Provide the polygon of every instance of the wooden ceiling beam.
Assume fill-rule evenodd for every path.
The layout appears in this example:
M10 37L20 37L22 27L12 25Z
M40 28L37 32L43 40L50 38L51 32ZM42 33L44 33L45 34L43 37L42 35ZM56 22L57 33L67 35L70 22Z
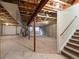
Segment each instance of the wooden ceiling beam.
M33 15L33 12L21 12L20 10L20 14L32 15Z
M26 9L26 8L31 9L32 9L30 6L30 8L26 6L19 6L19 8Z
M46 11L50 11L53 12L55 10L51 9L43 8L42 10Z
M41 0L40 4L39 4L31 18L28 22L27 25L29 25L33 20L33 16L34 18L37 14L45 5L49 0Z
M24 16L22 15L30 16L32 15L22 14L20 15Z
M72 0L71 4L75 4L73 3L77 0Z
M19 8L23 8L27 9L25 8L31 9L35 9L36 7L37 6L33 6L29 5L30 6L26 5L19 5Z
M12 3L17 4L18 2L18 0L3 0L1 1Z
M19 8L20 12L21 11L33 12L35 10L33 9L25 8L27 9L23 8Z
M31 2L24 0L20 1L21 2L26 4L26 3L31 5L35 5L35 6L39 4L40 3Z

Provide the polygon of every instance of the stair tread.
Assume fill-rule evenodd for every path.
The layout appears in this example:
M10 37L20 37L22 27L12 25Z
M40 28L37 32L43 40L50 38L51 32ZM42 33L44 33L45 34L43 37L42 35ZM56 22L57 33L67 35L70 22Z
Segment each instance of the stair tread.
M79 53L79 50L72 48L68 46L64 46L67 48L75 52Z
M70 53L64 50L61 52L63 52L69 56L75 59L77 59L79 58Z
M72 36L79 37L79 35L74 35Z
M79 45L74 43L68 42L69 44L79 47Z
M75 32L74 35L79 35L79 32Z
M76 31L79 31L79 29L76 29Z
M79 32L79 29L77 29L76 32Z
M79 33L79 32L75 32L75 33Z
M79 31L78 28L72 37L67 44L62 51L63 55L64 55L70 58L71 59L71 58L74 59L79 59Z
M79 40L75 39L70 39L74 41L79 41Z

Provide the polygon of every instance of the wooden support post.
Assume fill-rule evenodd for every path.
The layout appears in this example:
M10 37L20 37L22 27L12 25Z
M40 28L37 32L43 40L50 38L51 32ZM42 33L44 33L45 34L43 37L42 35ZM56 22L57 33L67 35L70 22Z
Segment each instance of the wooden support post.
M36 24L36 17L34 17L34 53L36 50L36 28L35 30Z

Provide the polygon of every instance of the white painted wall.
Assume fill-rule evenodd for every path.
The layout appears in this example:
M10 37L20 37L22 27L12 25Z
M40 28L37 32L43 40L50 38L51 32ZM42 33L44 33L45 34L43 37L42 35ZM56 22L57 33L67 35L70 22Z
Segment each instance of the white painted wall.
M16 26L8 26L4 25L3 28L3 35L16 35ZM20 34L20 26L18 26L17 29L17 33Z
M57 24L55 23L56 24L51 24L47 26L44 27L44 32L46 36L50 37L57 38Z
M5 26L4 24L3 29L3 35L12 35L16 34L16 27L14 26Z
M58 40L58 49L61 51L66 44L69 40L73 34L79 26L79 3L77 4L76 4L63 11L59 11L57 17L58 21L57 19L57 32L58 38L57 36ZM61 36L60 35L70 23L75 17L76 15L77 17L70 27L67 29L65 33Z

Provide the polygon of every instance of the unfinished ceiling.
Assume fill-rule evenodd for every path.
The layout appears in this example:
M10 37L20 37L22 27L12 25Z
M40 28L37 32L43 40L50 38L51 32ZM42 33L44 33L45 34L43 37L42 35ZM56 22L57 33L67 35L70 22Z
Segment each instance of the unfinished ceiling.
M41 0L37 1L39 0L19 0L19 4L18 4L20 12L21 18L22 16L22 21L28 22L31 17L34 13Z
M17 24L17 23L10 15L3 7L3 6L0 5L0 22L5 23L12 23Z
M71 5L74 2L74 0L60 0L60 1L56 1L56 0L2 0L2 1L9 2L9 3L15 3L15 4L18 4L18 7L20 12L21 18L22 19L21 22L25 22L27 25L30 24L30 22L31 22L34 16L36 16L36 14L38 19L37 20L40 21L42 19L42 20L46 20L47 21L48 20L48 21L52 19L56 19L57 16L57 11L61 11L62 10L62 7L61 6L58 6L58 4L62 4L62 5ZM9 14L2 6L0 7L0 12L1 12L0 15L4 15L5 17L8 17L9 19L13 19ZM13 22L16 23L16 21L15 20L12 20ZM1 13L4 13L4 14L1 14ZM37 13L39 13L37 14ZM45 4L46 4L46 5ZM44 6L45 5L45 6Z
M28 26L32 20L33 22L33 17L35 17L38 12L41 11L41 10L43 7L48 1L49 0L19 0L19 4L18 4L21 16L22 20L23 21L27 23Z
M1 1L12 3L17 4L19 0L3 0Z
M28 21L31 20L35 16L35 14L39 12L39 15L41 15L41 16L39 16L37 15L39 17L38 20L40 20L40 17L42 20L48 20L48 19L56 19L57 15L55 10L52 10L52 8L51 7L48 7L46 6L41 10L40 6L41 7L41 5L44 6L44 5L42 5L44 3L45 4L45 2L47 2L47 1L44 0L1 0L6 2L9 2L9 3L15 3L18 4L19 10L20 10L21 19L22 19L21 22L24 22L26 23L29 24L31 21ZM51 4L52 1L51 0L49 0L47 4ZM40 10L38 12L37 9L39 9L40 8ZM52 11L52 12L48 12L48 11ZM46 14L43 16L42 14ZM44 11L44 10L47 10L47 11ZM41 2L42 4L39 3ZM47 16L47 15L49 15ZM42 2L43 1L43 2ZM42 17L41 16L42 16ZM48 17L49 16L49 17Z
M49 0L2 0L2 1L10 3L14 3L17 4L20 12L21 18L22 19L21 22L26 22L24 23L29 24L32 20L35 15L36 17L36 15L42 8L48 1Z

